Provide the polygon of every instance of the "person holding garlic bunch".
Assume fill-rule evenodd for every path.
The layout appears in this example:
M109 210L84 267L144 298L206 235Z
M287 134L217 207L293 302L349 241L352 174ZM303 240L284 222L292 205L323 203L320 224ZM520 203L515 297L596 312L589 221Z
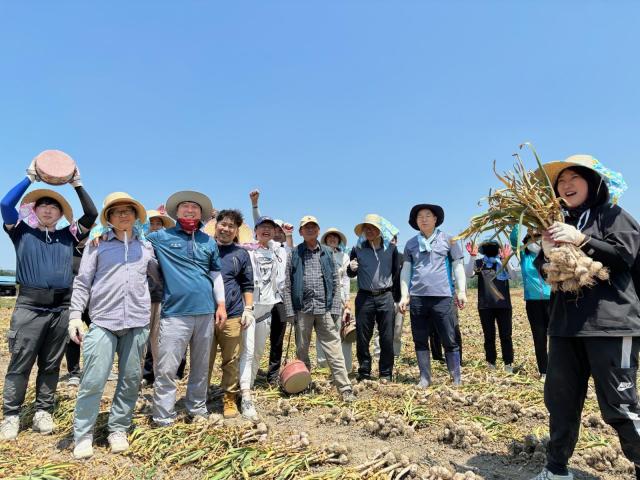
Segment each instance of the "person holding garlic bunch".
M542 250L534 262L553 287L553 281L566 281L553 265L560 253L570 251L566 246L573 245L583 252L587 257L574 257L565 261L575 266L574 285L557 283L550 296L549 363L544 393L546 406L550 415L550 440L547 450L547 466L532 480L553 480L574 478L566 467L578 440L581 414L587 391L589 376L593 376L603 420L617 430L624 455L635 464L636 477L640 479L640 412L636 382L640 344L640 303L632 279L632 268L640 247L640 227L634 218L614 202L627 186L620 175L607 169L592 156L575 154L564 161L546 163L538 174L547 176L564 208L564 222L555 222L542 236Z

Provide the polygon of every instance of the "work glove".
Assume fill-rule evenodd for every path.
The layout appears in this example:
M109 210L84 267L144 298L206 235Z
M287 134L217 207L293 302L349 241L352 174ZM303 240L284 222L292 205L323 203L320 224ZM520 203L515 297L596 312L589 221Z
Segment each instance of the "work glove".
M31 183L41 180L37 173L36 168L36 160L34 159L29 166L26 171L26 175L29 179Z
M541 242L543 251L546 258L549 258L551 253L552 249L556 247L556 244L554 240L553 240L548 232L545 232L542 237L542 238Z
M245 306L241 317L241 321L240 321L242 329L246 329L252 325L255 321L254 313L253 310L253 306Z
M350 261L349 266L349 268L352 270L350 271L356 272L357 271L359 266L358 261L355 257L354 259Z
M510 245L504 245L503 247L499 249L499 258L504 259L502 260L507 259L511 256L512 252L512 249Z
M560 222L555 222L549 229L548 231L554 241L560 243L567 243L579 246L585 241L585 235L572 225Z
M73 176L69 182L74 188L81 186L83 186L79 169L76 166Z
M86 326L81 318L74 318L69 320L68 329L68 333L71 340L77 344L80 345L87 330Z
M479 248L475 242L467 242L466 245L466 249L468 253L469 253L471 257L476 257L478 254Z

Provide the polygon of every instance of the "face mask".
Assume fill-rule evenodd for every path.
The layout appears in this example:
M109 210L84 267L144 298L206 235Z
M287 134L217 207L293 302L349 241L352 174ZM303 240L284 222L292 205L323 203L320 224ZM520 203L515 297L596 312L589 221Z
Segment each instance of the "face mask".
M541 246L537 243L532 243L526 247L529 252L536 255L540 252L541 248Z
M194 233L198 228L200 224L200 220L193 218L178 218L178 222L184 231L189 234Z

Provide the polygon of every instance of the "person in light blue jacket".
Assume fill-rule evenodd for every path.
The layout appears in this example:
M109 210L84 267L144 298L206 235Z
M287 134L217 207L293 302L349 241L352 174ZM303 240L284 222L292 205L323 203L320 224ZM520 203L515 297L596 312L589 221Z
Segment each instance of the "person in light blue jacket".
M549 323L549 309L550 287L544 280L538 270L533 263L541 248L538 242L529 243L531 239L531 235L527 233L522 240L522 245L519 245L519 226L515 227L511 233L510 240L513 249L520 248L520 257L521 271L523 282L527 316L531 327L537 364L541 380L546 378L548 360L547 341L547 331Z

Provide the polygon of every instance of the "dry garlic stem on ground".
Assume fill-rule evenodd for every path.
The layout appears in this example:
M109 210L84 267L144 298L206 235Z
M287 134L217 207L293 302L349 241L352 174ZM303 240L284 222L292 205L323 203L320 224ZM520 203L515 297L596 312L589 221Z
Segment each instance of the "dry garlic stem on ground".
M553 291L577 292L584 287L591 287L595 284L597 280L609 280L609 271L601 262L595 261L574 245L568 244L564 244L552 249L548 256L549 263L545 264L543 268L547 276L546 280L550 285Z

